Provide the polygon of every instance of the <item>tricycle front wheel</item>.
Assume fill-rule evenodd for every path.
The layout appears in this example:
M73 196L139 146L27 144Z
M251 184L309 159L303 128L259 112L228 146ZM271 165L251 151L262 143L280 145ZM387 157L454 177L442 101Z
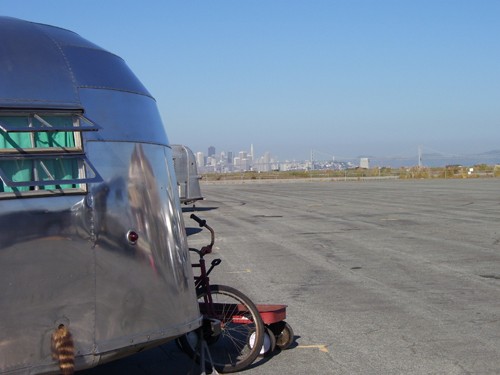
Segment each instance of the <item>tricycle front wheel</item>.
M209 292L213 303L206 303L208 291L204 290L197 294L200 310L206 320L216 321L220 322L219 332L204 332L204 337L211 355L215 369L221 373L227 373L240 371L250 365L258 356L263 344L265 328L258 310L252 301L245 295L232 287L221 285L211 285ZM196 335L191 333L179 338L181 348L191 357L199 361L198 349L199 343ZM248 345L251 334L253 337L253 346Z

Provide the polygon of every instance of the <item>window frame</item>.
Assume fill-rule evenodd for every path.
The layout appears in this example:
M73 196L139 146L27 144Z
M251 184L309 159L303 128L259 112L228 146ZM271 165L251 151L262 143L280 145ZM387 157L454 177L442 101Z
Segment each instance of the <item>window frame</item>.
M102 128L83 114L83 111L49 110L24 110L0 109L0 136L18 133L25 133L29 135L30 146L22 147L17 144L13 147L0 147L0 183L13 191L0 191L0 199L5 198L61 194L79 194L86 193L88 189L87 184L101 182L102 178L87 157L84 150L82 132L97 131ZM38 145L35 140L37 133L47 133L47 138L51 139L49 133L72 133L72 146L57 146L51 145L46 147ZM24 162L28 161L29 165L28 172L30 176L27 180L15 181L13 172L7 173L1 165L19 161ZM57 178L57 168L55 162L64 169L64 162L73 164L66 164L74 170L69 178ZM71 118L71 125L53 125L47 117ZM27 126L12 125L6 121L5 117L19 117L26 120ZM53 170L46 166L46 162L50 162L53 166ZM27 186L30 190L24 190Z

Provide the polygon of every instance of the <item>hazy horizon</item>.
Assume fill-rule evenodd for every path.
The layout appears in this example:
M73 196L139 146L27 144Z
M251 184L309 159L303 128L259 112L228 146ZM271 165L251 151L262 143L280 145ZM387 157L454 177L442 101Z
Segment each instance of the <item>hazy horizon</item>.
M422 146L416 146L414 150L410 150L405 154L371 154L365 153L354 155L347 155L333 154L319 150L313 149L307 151L309 152L295 153L304 155L304 157L298 157L280 158L272 149L260 150L254 144L254 156L258 158L264 155L265 152L269 152L274 159L280 161L292 161L311 160L311 152L313 155L313 159L325 161L333 159L337 161L349 160L363 158L369 158L382 160L385 159L397 159L414 160L417 164L419 154L424 157L430 157L444 159L448 158L453 159L463 158L464 159L476 157L479 161L482 158L497 158L500 164L500 147L495 149L483 150L475 152L463 152L461 149L456 152L446 152L433 149ZM203 149L190 149L194 152L202 152L206 157L208 154L208 149L211 145L216 148L216 153L218 156L222 152L232 152L236 157L241 150L250 154L250 146L237 149L220 148L216 147L211 144ZM294 154L291 151L287 154Z

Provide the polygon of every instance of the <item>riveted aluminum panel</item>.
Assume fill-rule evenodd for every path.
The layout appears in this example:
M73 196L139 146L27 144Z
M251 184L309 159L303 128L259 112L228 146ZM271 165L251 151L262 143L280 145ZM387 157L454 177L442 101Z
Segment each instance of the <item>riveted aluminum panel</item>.
M64 108L71 107L79 107L79 101L76 87L70 70L62 53L54 41L38 29L36 24L20 21L16 19L7 17L0 17L0 107L7 107L11 106L18 107L44 107L48 106Z
M85 114L96 123L101 125L102 129L91 134L85 134L86 139L91 140L135 141L139 142L152 143L167 145L169 141L162 123L155 101L149 97L121 91L112 90L80 89L81 102L85 108Z
M75 78L77 87L85 87L117 90L131 92L149 96L150 94L132 72L122 58L103 50L69 46L62 47L64 54L68 60ZM93 65L89 65L88 61L92 61Z
M0 17L0 91L0 107L51 108L81 108L78 88L87 87L125 91L150 96L150 94L121 58L87 41L71 31L7 17Z
M98 131L82 133L84 153L102 177L102 182L88 185L81 194L71 195L16 197L12 195L0 201L0 333L0 373L57 373L58 367L50 352L50 336L59 324L65 324L72 334L76 352L76 368L81 369L161 343L198 327L201 323L195 292L172 158L167 136L154 100L121 59L67 30L0 16L0 108L14 109L80 110L102 128ZM135 246L126 240L129 229L140 234Z
M125 346L155 339L180 335L189 327L193 328L199 314L197 305L192 303L195 298L194 285L182 215L177 195L170 149L159 145L124 142L89 142L87 146L89 154L93 155L92 162L97 163L104 182L92 186L90 193L93 198L94 210L92 235L95 248L96 274L96 344L99 352L106 352L118 346ZM133 229L139 236L137 244L131 245L125 236ZM98 163L102 155L106 155L106 163Z

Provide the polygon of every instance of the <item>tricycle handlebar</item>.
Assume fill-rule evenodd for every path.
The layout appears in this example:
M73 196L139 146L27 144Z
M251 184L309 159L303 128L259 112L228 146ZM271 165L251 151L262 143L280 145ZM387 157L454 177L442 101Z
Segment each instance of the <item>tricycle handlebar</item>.
M197 216L195 214L191 214L190 217L192 219L198 223L200 227L204 227L208 229L210 231L211 235L211 241L209 245L205 246L199 251L196 252L201 256L201 257L206 254L208 254L212 252L212 248L214 244L215 239L215 235L213 230L207 223L206 225L206 220L201 219Z
M194 214L191 214L190 217L192 219L198 223L200 227L202 227L206 226L206 220L203 220L199 218L199 217Z

